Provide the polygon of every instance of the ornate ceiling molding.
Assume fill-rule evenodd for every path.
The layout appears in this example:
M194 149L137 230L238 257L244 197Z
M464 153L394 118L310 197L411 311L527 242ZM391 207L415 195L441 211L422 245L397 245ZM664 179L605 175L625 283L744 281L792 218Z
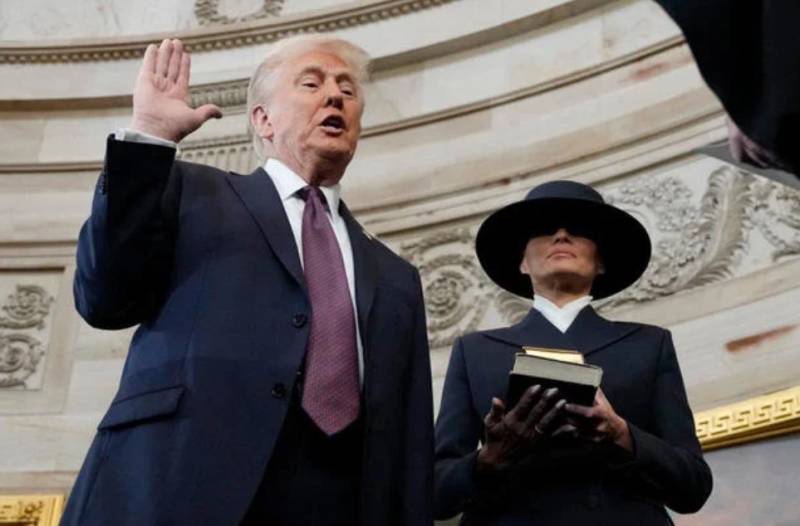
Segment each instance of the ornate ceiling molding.
M201 25L220 25L231 24L253 20L258 20L264 18L279 16L283 6L284 0L263 0L262 5L257 11L237 18L232 18L224 14L219 12L219 0L195 0L195 6L194 10L196 18Z
M58 42L41 46L35 46L24 43L0 46L0 64L53 63L99 61L133 59L140 57L148 44L166 37L180 37L191 52L212 51L268 43L293 34L334 31L393 18L456 1L452 0L374 0L369 2L354 2L343 8L319 11L313 14L282 17L278 19L259 20L209 29L196 30L173 34L157 34L118 40L88 40L84 43Z
M419 115L366 127L362 130L362 138L380 135L431 124L491 109L523 99L539 95L630 64L684 45L683 37L674 37L625 55L540 83L490 98ZM215 104L228 111L242 110L246 102L247 79L238 79L232 81L194 86L190 92L190 103L194 108L208 103ZM26 163L0 164L0 173L35 173L92 171L101 168L101 161L80 161L59 163ZM182 150L196 151L203 149L214 149L224 146L245 146L250 144L250 137L245 133L200 140L189 140L182 143ZM43 110L52 109L46 101L0 101L0 110ZM130 95L120 98L130 104Z
M398 53L373 58L369 69L377 76L382 72L429 60L433 60L491 44L565 20L610 3L615 0L570 0L569 6L560 6L534 13L524 18L503 23L486 29L434 44ZM481 101L432 113L436 121L491 107L534 95L653 56L684 44L683 36L677 34L659 42L547 81ZM0 100L0 111L41 111L103 109L131 106L132 95L108 95L110 96L31 99L14 99ZM243 107L246 102L246 94L249 78L241 78L190 86L191 105L195 106L212 103L229 110ZM418 116L404 120L404 128L417 125ZM0 47L0 63L2 63L4 48ZM390 123L385 131L394 131ZM442 3L452 2L456 0L446 0Z

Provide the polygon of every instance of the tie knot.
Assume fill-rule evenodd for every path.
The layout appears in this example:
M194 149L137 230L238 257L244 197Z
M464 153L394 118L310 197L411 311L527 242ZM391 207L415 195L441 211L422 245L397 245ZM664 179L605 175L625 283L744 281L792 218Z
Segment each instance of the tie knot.
M329 209L328 205L327 200L324 194L318 186L307 186L297 191L297 195L306 202L308 203L310 200L318 202L327 210Z

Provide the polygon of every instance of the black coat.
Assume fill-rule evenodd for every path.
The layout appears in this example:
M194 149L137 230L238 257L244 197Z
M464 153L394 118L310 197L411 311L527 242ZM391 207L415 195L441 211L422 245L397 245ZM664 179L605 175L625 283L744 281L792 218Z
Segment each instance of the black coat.
M709 496L712 484L711 473L702 456L670 334L662 328L633 323L610 322L598 316L590 306L583 309L564 335L534 309L517 326L468 334L455 342L446 377L441 406L436 425L435 517L445 519L463 511L462 524L560 526L670 524L664 505L678 512L697 512ZM573 439L554 439L532 467L523 472L493 480L475 478L476 448L484 435L483 417L489 412L492 397L503 398L514 357L523 345L577 349L584 354L586 362L603 367L602 389L617 413L628 421L635 449L635 455L613 445L593 445Z
M311 308L295 243L282 203L269 176L260 168L250 176L238 176L206 166L174 161L174 149L109 140L104 168L88 220L80 233L74 293L78 311L90 325L111 330L140 323L132 341L117 394L102 422L72 492L62 523L69 526L237 525L250 504L275 445L306 348ZM364 421L361 524L416 526L431 524L433 425L430 365L420 279L417 270L364 232L342 203L340 212L346 222L353 250L358 316L365 357L363 418Z
M656 0L681 28L704 78L733 120L746 135L790 164L789 168L796 174L800 174L800 39L797 33L800 20L800 2L792 0Z

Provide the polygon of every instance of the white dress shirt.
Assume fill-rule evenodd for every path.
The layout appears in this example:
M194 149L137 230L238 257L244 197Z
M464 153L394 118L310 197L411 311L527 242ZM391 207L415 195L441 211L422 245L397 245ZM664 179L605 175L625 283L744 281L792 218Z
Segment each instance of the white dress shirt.
M309 184L284 164L276 159L271 158L266 161L264 169L272 180L283 204L295 241L301 265L303 265L302 230L302 221L305 205L305 201L296 193ZM360 379L363 383L364 363L363 358L363 347L359 331L358 316L356 307L354 266L352 249L348 231L344 220L339 213L340 191L340 184L328 187L322 186L320 188L328 204L327 216L333 228L342 256L350 294L354 309Z
M592 302L593 297L587 295L566 304L562 307L559 307L555 304L542 296L534 295L533 308L540 312L546 319L563 333L567 331L581 310Z
M305 202L296 192L308 185L302 178L280 161L271 158L266 161L264 168L274 184L280 197L292 231L300 261L301 267L303 266L302 230L302 220ZM363 346L359 330L358 312L356 306L354 266L352 248L345 222L339 213L340 184L329 187L320 187L328 204L327 216L333 228L342 256L354 313L360 381L363 386L364 368ZM115 130L115 139L177 148L177 143L128 128Z

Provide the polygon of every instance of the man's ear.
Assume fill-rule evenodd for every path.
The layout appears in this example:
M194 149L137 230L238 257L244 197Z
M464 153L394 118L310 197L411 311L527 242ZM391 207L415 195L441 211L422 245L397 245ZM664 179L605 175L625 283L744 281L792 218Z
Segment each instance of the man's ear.
M274 135L274 131L271 120L266 108L263 104L258 104L251 109L250 116L250 121L255 134L260 137L262 141L266 140L271 141Z

